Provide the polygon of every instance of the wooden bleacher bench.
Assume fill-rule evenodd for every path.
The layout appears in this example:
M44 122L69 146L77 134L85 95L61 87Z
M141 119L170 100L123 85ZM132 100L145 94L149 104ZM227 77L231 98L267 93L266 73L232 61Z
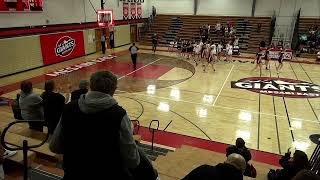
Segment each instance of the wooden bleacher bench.
M11 163L15 163L21 165L23 165L24 162L23 157L23 152L21 151L17 151L15 155L12 156L5 159L5 163L7 161ZM30 166L34 160L36 156L36 153L31 151L28 151L27 159L28 161L28 165Z
M33 145L40 144L41 142L41 140L39 140L27 137L12 133L8 132L5 139L7 143L16 146L22 146L22 144L23 140L27 140L29 145ZM45 143L45 144L37 148L36 148L29 150L42 155L48 156L57 160L58 160L62 157L61 156L55 153L51 152L49 148L49 144L47 143Z
M210 151L194 147L188 146L183 146L174 152L170 152L165 156L158 156L154 164L160 175L160 179L169 179L167 180L181 179L194 169L203 164L214 165L224 162L226 158L225 154ZM270 165L253 161L252 162L257 171L257 179L266 179L269 169L276 169L277 167ZM246 177L243 179L251 179Z

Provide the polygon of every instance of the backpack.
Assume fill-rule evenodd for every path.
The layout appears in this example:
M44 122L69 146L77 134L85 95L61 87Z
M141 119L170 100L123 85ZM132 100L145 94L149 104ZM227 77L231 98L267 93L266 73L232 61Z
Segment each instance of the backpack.
M21 113L21 110L19 104L19 99L20 95L18 94L17 93L17 98L14 100L13 101L11 105L12 111L14 115L14 118L18 120L23 120Z
M253 165L252 164L248 165L250 164L247 164L246 169L244 173L244 176L253 177L251 178L256 178L257 174L257 172Z

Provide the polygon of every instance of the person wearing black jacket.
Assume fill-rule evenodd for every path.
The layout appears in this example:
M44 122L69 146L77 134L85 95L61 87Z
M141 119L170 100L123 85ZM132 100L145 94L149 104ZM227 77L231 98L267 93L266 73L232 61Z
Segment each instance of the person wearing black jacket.
M245 176L253 177L256 175L253 175L250 171L251 166L248 162L250 161L252 157L250 152L248 148L245 145L245 141L241 138L237 138L236 141L236 145L232 145L227 148L226 150L226 154L227 158L230 154L234 153L239 154L244 157L244 158L246 161L246 171L244 173Z
M242 180L243 178L243 173L245 169L246 165L245 159L240 155L238 154L231 154L224 163L220 163L215 166L207 165L202 165L197 168L193 170L186 176L181 180Z
M289 152L290 148L286 154L279 160L279 164L281 165L283 169L279 169L275 170L271 169L268 174L268 180L290 180L300 171L304 169L309 169L309 164L307 155L302 151L298 150L295 151L293 157L291 157L291 154L290 150Z
M60 119L63 109L65 102L65 97L59 93L54 92L55 88L55 84L54 81L50 80L46 82L45 83L45 91L42 93L41 98L43 99L44 117L45 121L49 122L48 123L48 130L49 134L53 134L54 131Z
M89 86L89 82L86 80L80 80L79 87L79 89L72 92L71 95L71 101L78 100L82 94L86 94L88 91Z

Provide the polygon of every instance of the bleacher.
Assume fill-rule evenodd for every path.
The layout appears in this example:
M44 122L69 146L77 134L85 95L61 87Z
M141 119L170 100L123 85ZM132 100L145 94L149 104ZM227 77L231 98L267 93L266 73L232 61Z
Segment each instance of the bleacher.
M225 26L229 20L230 21L234 22L236 30L236 36L240 38L239 45L243 52L255 52L259 46L260 41L264 41L268 43L269 39L270 30L271 22L271 17L247 17L225 16L204 16L182 15L157 15L154 23L151 28L142 39L142 45L151 45L151 37L153 33L157 33L159 37L159 46L167 46L166 36L163 36L171 29L168 29L174 25L172 20L178 18L183 24L179 31L174 38L174 35L171 39L180 38L190 40L196 37L199 37L199 27L205 24L211 24L211 30L209 38L216 42L220 42L220 38L214 31L215 25L219 22ZM258 23L261 23L262 27L260 32L257 32Z
M320 25L320 18L300 18L299 23L299 33L306 33L308 32L310 27L314 26L318 26L319 29Z
M320 25L320 18L300 18L299 23L299 28L298 33L301 34L308 34L309 30L312 26L316 27L316 25L319 29ZM306 54L302 54L301 57L308 58L316 58L317 56L316 54L312 54L304 53Z

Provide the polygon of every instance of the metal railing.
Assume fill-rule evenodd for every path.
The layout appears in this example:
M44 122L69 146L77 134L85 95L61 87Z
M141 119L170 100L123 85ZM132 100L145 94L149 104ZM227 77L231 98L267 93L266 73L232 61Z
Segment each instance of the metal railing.
M159 123L160 125L159 120L152 120L149 125L149 130L152 134L152 144L151 149L153 152L154 142L154 134L156 130L159 130ZM156 129L151 127L153 126L152 125L155 121L157 124Z
M49 137L49 134L47 133L45 138L40 144L34 145L29 146L27 140L23 140L23 142L22 147L17 145L13 145L18 147L12 147L12 145L8 146L7 144L11 144L7 142L5 142L5 136L8 131L13 125L18 124L33 122L42 123L43 125L44 126L48 128L48 124L46 121L26 120L18 120L20 121L16 121L9 123L7 127L5 128L4 129L1 135L0 141L1 139L1 144L4 148L8 150L15 151L22 150L23 152L23 157L24 175L24 180L27 180L28 178L28 161L27 156L28 150L35 148L37 148L45 144Z

